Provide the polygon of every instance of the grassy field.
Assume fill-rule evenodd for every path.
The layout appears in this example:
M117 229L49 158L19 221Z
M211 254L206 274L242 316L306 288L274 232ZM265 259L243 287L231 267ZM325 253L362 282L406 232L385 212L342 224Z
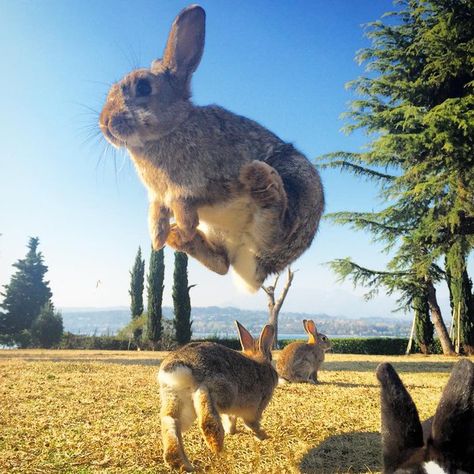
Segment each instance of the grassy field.
M159 411L160 403L156 375L163 353L139 352L53 351L6 351L0 351L0 473L169 473L162 463ZM236 435L226 437L224 452L219 456L212 455L205 446L196 424L183 438L189 459L199 471L211 473L351 473L380 472L380 438L379 389L374 373L377 364L382 361L392 362L412 395L423 419L433 414L455 359L438 356L387 357L383 356L357 356L329 354L319 377L320 385L286 385L278 387L261 423L271 438L259 443L240 425Z

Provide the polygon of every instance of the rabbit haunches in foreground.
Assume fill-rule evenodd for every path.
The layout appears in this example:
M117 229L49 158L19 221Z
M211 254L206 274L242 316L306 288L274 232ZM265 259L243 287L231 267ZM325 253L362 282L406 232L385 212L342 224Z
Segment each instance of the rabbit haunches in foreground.
M381 408L384 474L391 474L431 474L460 474L474 473L474 365L469 359L463 359L455 364L444 390L433 419L429 420L422 425L414 402L393 367L388 363L381 364L377 369L377 377L381 385Z
M318 332L314 321L310 320L303 320L303 326L308 335L308 343L296 342L291 343L284 348L281 353L277 363L277 369L280 379L280 383L291 382L298 382L317 383L317 373L321 366L325 358L325 352L331 348L331 344L327 336Z
M161 419L164 455L165 462L171 467L191 471L193 467L185 454L182 439L182 432L188 429L197 416L202 434L209 448L214 452L219 452L223 449L224 433L235 434L236 416L241 417L246 427L252 431L257 439L264 440L267 436L260 426L260 420L263 412L270 400L278 380L277 374L271 363L271 350L274 334L274 328L268 324L263 328L259 340L255 340L245 328L237 322L243 353L238 352L221 345L209 342L199 342L189 343L166 357L160 367L158 375L161 398Z
M126 148L149 195L149 226L153 247L157 250L166 244L177 250L186 252L216 273L226 274L230 265L251 291L257 291L268 274L281 271L302 254L310 245L317 229L324 205L323 189L318 174L307 158L256 122L216 106L196 106L191 102L190 80L200 61L204 48L205 26L205 12L199 5L192 5L181 12L173 23L162 59L155 60L149 69L136 69L112 86L100 116L99 125L106 139L115 146Z

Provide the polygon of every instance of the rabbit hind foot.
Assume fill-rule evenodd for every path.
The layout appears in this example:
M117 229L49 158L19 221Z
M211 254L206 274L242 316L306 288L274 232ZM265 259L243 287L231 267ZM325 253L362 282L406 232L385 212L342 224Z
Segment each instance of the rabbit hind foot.
M199 261L208 268L214 272L223 275L227 273L229 268L229 259L226 250L210 243L202 231L197 230L192 240L188 241L182 236L180 228L174 223L170 229L166 243L171 247L178 251L184 252Z
M275 169L262 161L254 160L243 167L240 173L240 181L258 205L264 208L277 208L282 216L287 207L287 195L281 177Z

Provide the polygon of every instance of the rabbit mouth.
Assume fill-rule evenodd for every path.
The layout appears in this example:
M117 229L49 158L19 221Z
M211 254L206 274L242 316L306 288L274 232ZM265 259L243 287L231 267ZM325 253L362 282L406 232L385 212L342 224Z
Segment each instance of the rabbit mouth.
M127 142L132 140L136 132L132 122L131 118L122 113L110 116L103 116L99 122L99 126L106 139L113 145L117 147L127 146Z
M127 116L121 115L117 115L112 117L108 124L107 128L111 135L115 138L126 143L126 139L132 135L135 131L130 121Z

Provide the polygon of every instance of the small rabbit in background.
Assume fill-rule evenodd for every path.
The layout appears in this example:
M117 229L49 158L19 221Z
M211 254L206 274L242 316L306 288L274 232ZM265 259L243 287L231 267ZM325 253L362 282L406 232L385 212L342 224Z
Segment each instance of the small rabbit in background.
M197 106L191 102L190 80L203 55L205 32L205 12L199 5L192 5L183 10L173 23L162 58L154 61L150 68L134 70L111 87L99 119L99 125L106 139L115 146L126 148L149 195L149 227L153 247L157 250L166 244L193 257L217 274L226 274L230 265L249 290L257 292L268 274L281 271L302 254L310 245L316 232L324 205L323 189L317 172L305 156L257 123L215 105Z
M241 417L246 427L252 431L257 439L262 440L268 437L260 426L261 415L269 402L278 381L278 376L271 363L271 350L274 334L274 326L266 325L263 329L259 339L255 340L243 326L236 321L243 352L236 351L219 344L210 342L196 342L190 343L171 353L163 360L158 375L161 398L161 421L165 463L171 467L192 472L193 467L185 454L182 439L182 432L188 429L197 416L201 431L209 448L216 453L223 449L224 431L230 434L235 433L236 418Z
M461 359L453 368L442 395L433 419L421 425L415 404L392 366L386 362L377 368L377 377L381 385L381 412L384 474L460 474L474 473L474 365L469 359Z
M325 352L331 348L331 344L327 336L318 332L314 321L310 320L303 320L303 325L308 337L308 343L298 342L292 342L283 349L277 362L277 369L280 379L280 383L291 382L306 382L315 384L318 382L317 373L321 366L325 358Z

